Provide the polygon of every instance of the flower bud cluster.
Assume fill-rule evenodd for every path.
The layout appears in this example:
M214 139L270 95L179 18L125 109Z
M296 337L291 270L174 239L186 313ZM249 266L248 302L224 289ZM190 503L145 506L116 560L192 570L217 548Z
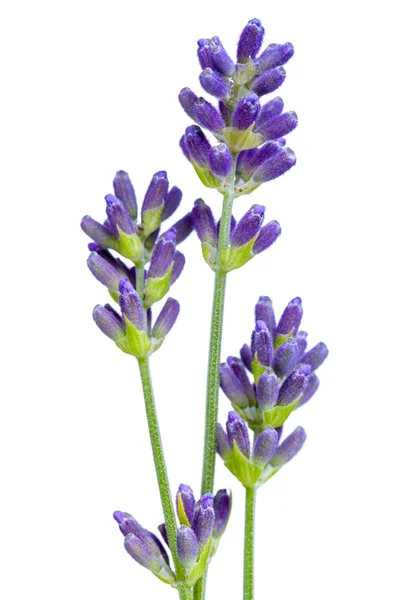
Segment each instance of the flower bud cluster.
M321 342L307 352L307 333L299 330L303 312L301 298L295 298L287 305L277 325L271 300L267 297L261 296L255 307L256 325L251 337L250 345L245 344L240 351L241 358L230 357L220 367L220 386L231 402L233 407L256 433L270 426L274 428L281 427L294 409L306 403L314 395L319 385L319 380L315 372L328 355L328 348ZM253 375L254 383L249 380L248 371Z
M191 486L180 484L176 498L176 506L180 527L177 534L176 547L177 553L186 573L186 580L189 586L193 586L198 579L202 576L209 561L215 552L229 519L232 501L230 490L220 489L215 496L209 493L204 495L196 502ZM167 550L170 546L167 535L165 524L160 525L159 530L167 547L152 533L144 529L130 514L118 511L113 514L125 538L125 547L128 553L140 564L149 570L163 581L175 587L176 583L175 575L170 566L170 562Z
M217 433L217 451L223 460L226 466L245 487L259 487L274 475L281 467L292 459L300 450L306 438L305 430L298 426L283 442L279 444L282 428L274 428L270 425L256 435L252 447L250 443L248 427L243 418L235 411L231 411L228 415L225 431L219 423Z
M164 297L182 272L185 262L184 255L176 249L176 245L185 239L194 229L190 212L160 236L160 224L173 214L181 203L182 193L176 186L170 189L166 173L162 170L154 175L145 196L141 210L141 223L138 222L138 208L134 189L127 173L119 170L114 180L114 195L106 195L106 209L107 217L103 225L86 215L81 222L82 230L94 240L89 245L91 253L88 259L88 266L94 276L107 287L112 299L120 304L121 316L109 305L95 307L93 317L99 328L125 352L140 358L158 349L177 318L180 306L177 301L169 298L160 313L153 327L150 307ZM137 269L144 270L144 281L139 294L137 290ZM114 256L112 250L133 262L135 266L129 267L120 259ZM148 270L143 268L149 263Z
M218 225L215 221L211 209L202 199L197 199L192 210L192 221L201 243L204 258L213 270L221 269L224 273L239 268L256 255L270 247L280 235L281 229L278 221L271 221L263 226L265 209L262 205L253 205L243 216L237 224L232 217L229 246L220 252L220 260L217 265Z
M277 90L284 82L286 75L283 65L293 56L293 44L271 44L260 53L265 30L258 19L251 19L242 32L237 47L236 64L229 56L218 37L198 40L198 56L201 68L200 83L205 91L218 100L218 107L188 88L183 88L178 96L181 106L196 125L189 126L180 140L181 148L205 186L216 188L223 193L229 185L227 180L237 155L238 168L235 172L235 195L250 193L262 183L274 179L289 170L297 162L293 151L285 147L284 137L297 127L297 115L293 112L283 112L283 101L278 96L261 106L260 98ZM202 128L212 133L219 143L216 147L211 146Z

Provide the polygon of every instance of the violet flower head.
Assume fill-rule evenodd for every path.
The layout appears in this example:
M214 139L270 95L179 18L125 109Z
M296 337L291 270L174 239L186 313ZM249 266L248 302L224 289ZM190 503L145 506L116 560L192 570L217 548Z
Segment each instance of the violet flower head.
M277 324L271 298L261 295L255 307L255 328L251 336L251 343L243 345L240 354L241 358L230 357L220 368L220 385L238 415L255 431L260 432L270 426L276 429L282 426L293 410L309 401L319 388L319 380L314 372L323 362L329 352L325 344L319 343L307 352L307 333L299 330L303 312L301 298L295 297L286 307ZM230 452L225 442L232 445L229 435L225 439L220 429L217 434L218 444L225 461ZM249 378L246 372L254 376L254 384Z

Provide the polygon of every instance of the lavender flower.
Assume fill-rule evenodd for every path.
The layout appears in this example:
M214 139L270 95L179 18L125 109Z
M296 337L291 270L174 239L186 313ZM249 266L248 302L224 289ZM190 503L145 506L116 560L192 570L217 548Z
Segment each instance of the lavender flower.
M226 98L229 94L229 85L225 77L218 72L208 67L203 70L200 76L200 83L204 90L209 93L209 94L218 98Z
M264 32L265 32L260 20L256 19L251 19L242 32L238 43L237 54L237 60L242 63L247 61L250 58L255 58L259 51L263 42Z
M281 427L294 409L308 401L315 393L319 386L319 380L312 372L322 364L328 353L326 346L321 343L305 353L307 333L298 331L303 313L301 298L295 298L287 305L277 325L271 299L265 296L261 296L255 307L256 325L251 337L251 345L245 344L240 351L241 359L230 357L220 367L220 386L241 418L246 421L251 429L260 432L270 425L275 429ZM219 452L225 459L229 454L229 448L232 444L229 436L225 439L220 428L217 435ZM254 376L254 385L248 378L246 370Z
M138 208L137 204L136 195L132 184L128 174L124 171L118 171L114 179L113 183L114 191L115 195L118 199L124 206L131 218L134 220L137 218Z

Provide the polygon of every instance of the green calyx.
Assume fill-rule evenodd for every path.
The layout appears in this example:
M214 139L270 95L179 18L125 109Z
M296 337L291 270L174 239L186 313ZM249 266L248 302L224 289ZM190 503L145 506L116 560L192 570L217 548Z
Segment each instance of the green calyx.
M173 267L173 263L169 269L167 273L162 277L158 278L148 278L146 281L143 304L144 308L149 308L150 306L164 297L168 291L170 287L170 280L171 274Z
M246 130L242 130L231 127L227 127L222 130L221 134L215 136L227 145L233 154L237 154L243 150L255 148L264 143L264 139L262 135L252 132L254 124L253 124Z
M144 250L142 241L137 233L129 234L125 233L119 229L119 238L115 245L115 250L121 254L121 255L135 263L140 262L142 259Z
M160 227L162 220L162 214L164 206L164 202L158 207L152 209L146 210L142 216L142 222L141 227L143 239L147 237L156 230Z
M146 332L147 331L139 330L125 317L126 335L115 342L118 347L124 352L134 356L138 359L143 358L149 355L151 348L151 342Z
M257 233L248 243L244 245L239 247L233 246L226 248L221 251L221 266L224 272L228 272L237 269L241 267L249 261L254 255L252 251L253 246L259 234Z
M278 471L280 467L275 467L268 463L265 465L261 465L243 455L234 440L232 452L223 460L225 465L237 479L241 482L244 487L249 488L259 487L274 475Z

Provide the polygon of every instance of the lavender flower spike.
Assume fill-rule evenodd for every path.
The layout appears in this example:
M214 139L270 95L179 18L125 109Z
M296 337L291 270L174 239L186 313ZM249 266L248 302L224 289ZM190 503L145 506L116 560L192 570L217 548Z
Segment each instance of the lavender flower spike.
M213 504L215 519L214 524L213 535L217 538L221 537L225 530L228 523L232 506L232 495L230 489L220 489L217 493L214 498L214 506Z
M261 433L257 437L254 444L252 452L252 458L255 463L261 466L265 466L270 460L273 456L276 450L278 443L278 435L274 428L268 425L266 429Z
M205 547L212 533L214 524L214 512L213 508L214 498L213 494L207 493L201 497L201 498L196 504L192 524L192 528L196 535L199 545L200 550Z
M305 441L306 437L306 433L302 427L297 427L280 445L276 451L270 462L274 466L281 467L292 459L301 449Z
M113 182L114 191L115 195L122 203L125 207L129 214L134 221L137 217L138 210L136 197L134 189L128 174L123 170L117 172Z
M96 324L102 332L115 342L123 338L126 334L123 322L120 316L113 310L111 306L107 304L106 306L97 305L93 311L93 318Z
M182 563L186 569L191 569L196 562L198 556L199 546L196 534L189 526L182 525L178 531L177 536L177 548L179 557Z
M119 286L120 295L119 302L122 312L128 321L133 324L136 329L140 331L146 331L146 321L144 309L137 293L134 289L128 278L125 278L120 281Z
M259 19L251 19L242 32L238 43L237 54L237 59L239 63L245 63L250 58L255 58L261 47L265 31Z
M233 247L238 247L243 246L252 240L259 232L264 219L265 207L261 205L253 205L239 221L233 233L231 243Z
M180 307L178 302L172 298L168 298L157 319L152 330L151 335L156 338L163 340L169 332L173 326L179 314Z

